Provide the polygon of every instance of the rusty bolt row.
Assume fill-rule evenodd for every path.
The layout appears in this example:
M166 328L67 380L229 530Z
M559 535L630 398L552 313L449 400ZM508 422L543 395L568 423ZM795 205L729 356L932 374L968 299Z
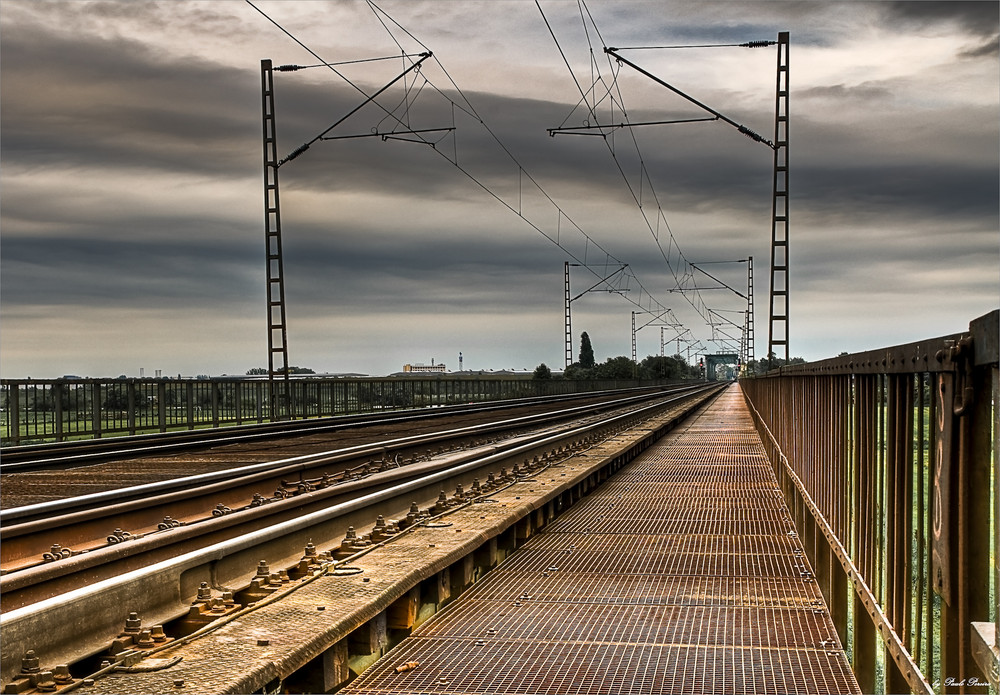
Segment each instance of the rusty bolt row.
M158 524L158 529L161 531L167 530L171 528L175 528L184 525L184 522L174 519L169 516L165 516L162 521L162 522Z
M115 544L133 539L134 537L130 532L122 530L121 528L116 528L113 533L107 536L107 542L110 544Z
M74 553L70 548L62 546L58 544L53 544L48 552L43 553L42 557L45 562L51 562L72 557Z

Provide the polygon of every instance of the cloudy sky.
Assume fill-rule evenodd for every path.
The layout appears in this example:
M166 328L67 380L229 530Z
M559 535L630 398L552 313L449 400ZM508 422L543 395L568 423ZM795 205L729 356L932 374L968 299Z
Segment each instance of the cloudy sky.
M810 360L955 332L1000 304L998 3L994 2L663 2L540 0L460 0L297 2L187 1L4 1L0 6L0 372L4 378L36 377L238 373L267 364L260 59L299 65L392 58L275 74L278 149L284 155L318 135L403 71L424 49L434 56L329 133L344 136L430 128L455 128L421 135L430 144L375 137L321 141L280 169L290 363L325 372L391 373L407 362L443 362L453 369L500 369L563 365L563 263L572 260L572 293L579 294L624 262L630 266L618 292L587 293L573 303L573 331L590 333L598 360L631 353L631 311L638 311L638 356L660 353L661 327L647 311L668 307L683 327L662 329L668 339L685 330L709 353L725 347L705 313L742 324L743 299L705 276L691 277L690 260L745 293L747 256L754 256L756 355L766 352L772 151L719 121L608 130L607 138L548 134L547 128L602 123L636 122L704 117L708 114L602 53L602 48L743 43L790 32L791 352ZM625 50L621 54L733 120L773 138L775 47ZM678 283L705 287L699 296L676 291Z

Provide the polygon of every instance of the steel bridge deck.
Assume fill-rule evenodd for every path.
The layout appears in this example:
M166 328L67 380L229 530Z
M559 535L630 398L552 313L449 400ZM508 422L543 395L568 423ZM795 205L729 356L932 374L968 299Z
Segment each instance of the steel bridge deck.
M733 387L676 433L665 438L533 538L453 604L415 630L412 635L343 691L358 695L424 693L860 693L738 387ZM412 661L418 665L398 673L397 668Z

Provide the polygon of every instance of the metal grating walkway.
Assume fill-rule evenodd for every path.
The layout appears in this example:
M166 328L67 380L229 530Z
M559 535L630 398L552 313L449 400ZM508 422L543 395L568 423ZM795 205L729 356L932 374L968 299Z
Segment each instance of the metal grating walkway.
M646 695L654 693L860 693L738 388L728 389L714 404L649 450L533 538L456 602L440 612L345 690L356 695L419 693L604 693ZM396 666L415 661L419 666L398 674Z

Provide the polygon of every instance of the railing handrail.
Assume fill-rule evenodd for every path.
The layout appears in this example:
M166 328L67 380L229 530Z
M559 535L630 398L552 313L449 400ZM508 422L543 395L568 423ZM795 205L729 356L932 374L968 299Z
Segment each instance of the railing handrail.
M1000 589L1000 568L991 565L990 553L1000 557L1000 466L997 437L997 395L1000 388L998 309L972 321L966 332L804 364L789 365L740 382L776 475L844 644L850 642L854 669L864 692L879 690L879 677L885 692L959 692L960 683L997 682L1000 617L990 614L991 597Z
M983 366L998 363L998 336L1000 332L1000 310L994 310L970 322L970 331L888 347L875 349L806 363L783 366L757 376L767 377L845 374L938 373L952 370L940 354L942 350L967 338L972 338L973 355L972 366Z
M157 432L287 421L285 402L275 403L267 378L226 376L206 378L124 378L0 379L0 438L4 446ZM281 393L280 399L291 399L296 420L432 406L563 395L634 387L659 386L678 381L667 379L603 379L595 380L535 379L530 375L482 373L400 375L387 377L300 375L290 381L290 394Z

